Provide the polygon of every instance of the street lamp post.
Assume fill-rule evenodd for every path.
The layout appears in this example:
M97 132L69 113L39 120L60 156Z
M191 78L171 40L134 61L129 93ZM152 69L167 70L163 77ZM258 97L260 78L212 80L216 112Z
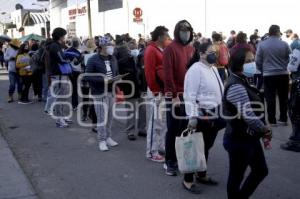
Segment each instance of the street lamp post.
M89 37L92 38L92 29L91 14L91 9L90 0L87 0L87 9L88 19L88 23Z
M207 0L204 0L205 6L204 5L205 9L205 35L207 35Z

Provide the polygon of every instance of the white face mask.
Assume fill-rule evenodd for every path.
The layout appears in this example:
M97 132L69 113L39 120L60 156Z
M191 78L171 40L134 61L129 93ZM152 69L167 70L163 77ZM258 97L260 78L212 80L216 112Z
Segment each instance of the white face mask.
M137 49L132 50L130 51L130 55L134 57L138 57L139 53L139 50Z
M247 77L253 77L256 73L257 71L256 64L255 62L251 62L251 63L244 64L243 69L243 74Z
M113 55L114 53L114 47L112 46L107 46L106 49L106 53L109 55Z

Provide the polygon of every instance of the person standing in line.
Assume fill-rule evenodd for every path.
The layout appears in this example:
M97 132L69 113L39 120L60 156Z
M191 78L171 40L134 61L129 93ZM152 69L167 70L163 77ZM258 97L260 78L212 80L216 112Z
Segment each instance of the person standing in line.
M32 71L32 81L35 98L40 102L42 101L42 97L43 81L43 63L41 63L41 59L42 55L40 53L39 48L40 50L38 43L33 43L29 52L30 58L30 64Z
M162 63L163 59L163 50L165 49L167 40L169 39L168 30L165 26L159 26L151 33L152 39L147 48L146 49L144 58L145 62L145 72L148 88L148 96L150 96L151 103L147 112L149 113L147 133L147 146L146 157L154 162L165 162L165 158L158 152L164 151L165 146L165 137L167 129L165 112L161 112L161 107L164 103L164 71Z
M264 101L258 90L248 84L247 78L251 77L255 74L256 70L253 53L248 48L240 48L231 58L230 68L231 74L225 86L223 101L223 115L227 122L227 126L224 136L223 145L229 156L229 173L227 185L227 191L228 199L248 199L254 192L258 186L268 174L268 169L263 150L259 139L263 139L266 148L269 147L272 136L270 129L265 125L264 114ZM245 180L244 176L248 167L252 170Z
M186 74L184 84L184 100L186 113L189 119L188 128L202 133L204 141L205 155L206 161L208 161L209 151L213 146L219 130L223 129L225 126L225 121L220 116L220 107L222 103L222 98L224 87L220 76L216 67L214 66L217 62L217 54L210 40L206 40L202 44L196 45L197 47L193 58L188 65L189 69ZM215 186L219 183L208 176L206 171L202 172L192 173L185 174L183 184L184 188L191 193L196 194L201 193L199 189L194 183L194 174L198 183Z
M293 41L293 34L294 34L292 30L290 29L286 30L284 33L286 34L286 38L284 38L284 41L288 43L289 47L292 43Z
M119 72L121 75L126 74L130 74L123 78L126 81L130 81L133 85L126 83L119 83L118 85L124 93L126 100L125 106L127 111L126 112L127 116L126 121L125 133L127 134L128 140L133 141L137 139L136 135L137 134L141 137L146 137L146 130L145 125L146 127L145 115L140 114L141 110L145 107L139 105L141 101L140 97L140 93L138 87L138 77L136 65L137 58L139 54L139 50L137 49L137 45L135 41L128 36L130 35L125 35L127 36L118 37L116 41L117 46L116 47L114 54L118 62ZM136 133L136 129L138 132Z
M281 36L280 27L276 25L272 25L269 30L269 38L259 44L256 55L256 63L258 70L263 73L264 89L265 96L267 104L268 120L271 126L282 125L287 125L287 110L289 87L289 74L287 70L287 66L289 62L289 57L291 50L288 44L280 39ZM276 96L278 93L280 112L280 117L277 122L276 115Z
M9 44L9 46L6 50L5 54L4 55L4 59L7 63L8 62L9 82L10 82L8 94L9 95L8 98L7 102L10 103L14 101L13 97L15 90L16 85L17 85L18 97L19 101L21 99L22 87L22 86L19 75L16 68L16 56L18 52L18 50L20 46L20 41L16 39L12 39Z
M32 84L32 70L30 65L29 46L27 43L25 43L21 45L17 55L16 58L16 67L20 76L22 83L22 87L23 85L22 91L21 98L18 103L21 104L30 104L33 102L29 100L29 91Z
M103 37L99 39L98 53L89 58L86 68L86 73L92 73L101 74L103 75L91 76L87 76L84 78L88 81L91 88L91 94L94 100L94 105L97 117L98 138L99 146L100 151L107 151L110 149L107 147L114 147L119 144L111 138L112 123L113 117L113 108L115 101L113 94L113 77L118 76L118 64L116 59L113 55L114 51L114 47L112 41L107 37ZM104 85L107 84L107 87Z
M213 48L214 48L216 52L217 58L216 66L218 69L219 74L222 80L222 82L225 82L227 75L226 68L229 62L229 58L230 58L229 54L229 50L226 45L224 41L223 42L222 34L216 33L212 35L213 43Z
M175 27L174 34L174 39L172 43L164 50L163 57L163 63L165 79L164 80L165 97L166 101L167 128L165 149L166 151L166 162L164 166L166 170L166 175L172 176L176 176L178 168L177 163L175 148L175 144L176 136L179 136L182 132L187 126L187 120L178 118L179 117L185 117L185 113L183 101L183 97L184 79L187 69L187 65L193 55L194 50L190 43L193 39L193 29L190 23L186 20L182 20L177 23ZM172 113L175 112L175 115Z
M236 33L233 29L230 33L230 36L227 42L227 46L229 50L230 49L236 44Z
M50 107L54 109L53 116L57 117L56 122L56 126L59 128L67 128L72 122L71 120L65 117L65 104L62 104L68 99L60 97L67 95L70 91L69 84L65 83L70 81L69 80L68 74L63 74L60 67L61 66L70 62L65 59L63 51L63 46L65 42L65 37L67 33L65 29L61 28L56 28L53 30L52 37L53 41L47 46L47 53L46 57L48 64L49 69L48 70L50 78L50 93L52 90L54 97L53 103L56 103L56 105Z
M293 46L293 52L290 57L290 62L288 66L288 69L291 73L292 84L291 89L289 103L289 115L291 120L292 126L292 133L287 143L281 145L281 149L289 151L300 152L300 43L298 43Z
M72 73L70 76L70 77L72 84L73 89L72 92L72 106L73 110L77 110L78 104L78 82L78 78L81 73L81 65L83 58L80 51L79 50L80 45L80 41L77 37L71 39L71 47L65 51L66 54L71 53L72 53L71 60L72 69Z

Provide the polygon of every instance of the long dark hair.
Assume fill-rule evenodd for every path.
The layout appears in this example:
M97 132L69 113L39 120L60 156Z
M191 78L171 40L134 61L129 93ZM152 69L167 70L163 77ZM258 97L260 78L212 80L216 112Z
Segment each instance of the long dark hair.
M23 43L23 45L22 43L18 51L17 55L24 54L24 53L28 53L29 50L25 49L26 45L27 46L29 45L27 43Z
M234 73L243 71L243 65L245 64L246 56L248 52L251 52L251 50L247 48L240 48L232 55L230 60L229 67L230 71Z
M189 69L194 63L199 62L201 57L200 58L200 53L205 53L209 47L210 45L211 47L212 43L210 39L205 39L201 44L199 41L195 41L193 45L195 51L192 57L187 65L187 69Z

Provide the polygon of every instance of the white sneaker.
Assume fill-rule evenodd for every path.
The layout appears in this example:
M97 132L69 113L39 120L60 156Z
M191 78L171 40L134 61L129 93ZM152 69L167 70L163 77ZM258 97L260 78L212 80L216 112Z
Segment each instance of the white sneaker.
M106 142L108 146L113 147L118 146L118 143L113 140L113 139L109 137L106 141Z
M73 124L73 121L71 119L65 118L64 121L68 124Z
M99 147L100 151L108 151L109 150L106 142L105 141L101 141L100 143L99 141Z
M60 119L56 121L56 126L59 128L66 128L70 126L62 119Z

